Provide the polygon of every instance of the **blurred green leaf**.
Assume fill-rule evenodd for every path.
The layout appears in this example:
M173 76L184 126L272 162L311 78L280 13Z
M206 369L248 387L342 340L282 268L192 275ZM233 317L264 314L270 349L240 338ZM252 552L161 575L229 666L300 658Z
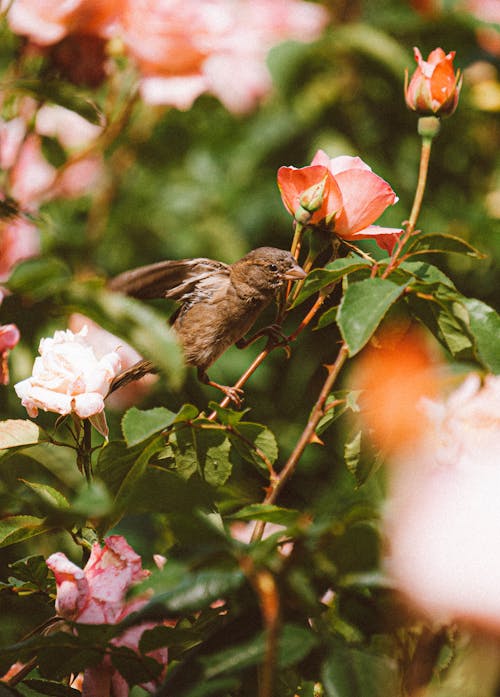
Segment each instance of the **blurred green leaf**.
M10 420L0 421L0 450L4 449L35 444L39 442L39 427L32 421L24 419L8 419Z
M122 645L117 647L111 647L110 654L110 658L113 665L127 681L129 685L135 685L141 683L145 683L157 679L163 669L163 665L153 658L139 654L131 648Z
M296 524L302 514L296 510L288 509L270 504L249 504L230 516L231 520L241 520L245 521L260 520L285 526L287 527Z
M265 634L260 634L249 641L224 650L217 654L209 656L203 659L205 666L204 677L209 679L224 673L237 671L261 663L264 657L266 644ZM300 661L310 652L317 642L316 638L310 630L296 625L286 624L280 635L278 645L278 667L284 668Z
M155 604L161 604L171 613L196 611L208 606L216 600L222 599L239 588L243 583L245 579L243 572L238 568L219 569L213 568L197 572L187 573L177 586L166 592L156 595L151 602Z
M8 516L0 520L0 547L5 547L12 544L29 539L33 537L46 532L51 529L51 525L45 523L44 519L28 515L17 515L13 516Z
M81 93L78 88L71 84L60 80L52 80L44 78L37 79L32 78L30 79L18 79L14 82L7 85L9 90L18 91L22 93L27 94L42 102L48 101L63 107L78 114L88 121L94 124L100 124L102 121L102 113L95 103Z
M20 479L24 484L38 495L42 501L54 508L58 508L67 509L70 505L66 497L59 491L53 487L47 485Z
M163 407L159 407L148 410L140 410L135 407L131 407L123 416L121 425L124 438L129 446L133 446L146 440L151 436L167 428L173 421L175 414L169 410Z
M327 697L385 697L398 694L399 690L396 662L383 656L377 656L339 643L334 643L330 652L322 667L322 681Z
M41 300L51 296L65 289L71 277L70 271L67 265L58 258L52 257L36 257L38 258L28 259L22 262L15 267L8 281L8 287L11 292L26 296L37 300Z
M23 684L27 686L30 690L34 690L41 695L47 695L50 697L79 697L82 693L78 690L74 689L67 685L54 681L30 678L24 680Z
M486 304L478 300L471 298L462 300L469 314L469 325L471 333L475 340L478 356L480 360L487 369L496 374L500 373L500 317L497 312Z
M340 304L338 315L338 324L343 338L347 345L350 356L354 356L364 347L389 309L403 293L408 284L398 285L385 279L377 278L370 278L349 285Z

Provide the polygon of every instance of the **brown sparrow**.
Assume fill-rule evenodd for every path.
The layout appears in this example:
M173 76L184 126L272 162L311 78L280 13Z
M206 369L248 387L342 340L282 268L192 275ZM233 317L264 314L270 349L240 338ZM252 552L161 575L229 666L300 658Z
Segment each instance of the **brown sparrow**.
M236 388L221 385L210 380L206 372L209 366L232 344L242 348L252 342L243 339L262 311L276 296L286 282L305 278L306 274L293 257L290 252L272 247L261 247L250 252L241 259L231 265L205 258L186 259L177 261L168 260L124 272L110 281L108 288L141 299L166 298L179 301L180 305L170 321L181 343L187 365L197 366L199 380L219 389L238 405L241 401ZM115 378L112 389L154 370L154 366L148 361L142 361ZM268 333L276 333L276 326L259 331L253 338Z

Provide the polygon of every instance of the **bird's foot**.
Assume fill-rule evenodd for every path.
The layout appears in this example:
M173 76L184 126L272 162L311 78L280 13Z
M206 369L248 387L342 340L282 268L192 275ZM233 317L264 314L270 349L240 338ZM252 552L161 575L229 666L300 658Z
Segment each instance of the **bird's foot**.
M288 337L284 333L280 325L275 323L261 329L248 339L243 338L236 342L237 348L241 349L245 348L254 342L254 341L263 336L267 336L273 345L281 345L289 357Z
M228 399L233 402L236 408L240 408L243 400L243 389L234 387L222 385L213 381L209 381L208 384L218 389L223 392Z

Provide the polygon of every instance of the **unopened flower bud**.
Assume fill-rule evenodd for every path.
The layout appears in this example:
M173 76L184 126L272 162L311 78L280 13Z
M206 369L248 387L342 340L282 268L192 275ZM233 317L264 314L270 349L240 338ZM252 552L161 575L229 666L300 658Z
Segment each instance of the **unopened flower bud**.
M405 92L406 105L412 110L423 116L433 115L438 116L449 116L455 111L458 101L461 84L460 72L455 73L453 66L454 50L446 55L441 48L437 48L429 54L427 61L423 60L421 53L418 48L414 48L414 53L418 66L411 78L409 85L406 79Z

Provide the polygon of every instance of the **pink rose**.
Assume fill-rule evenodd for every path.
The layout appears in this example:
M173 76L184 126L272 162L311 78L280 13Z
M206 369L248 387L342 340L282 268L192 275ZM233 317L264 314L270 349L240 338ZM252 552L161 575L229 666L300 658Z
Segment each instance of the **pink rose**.
M20 339L20 334L19 330L15 324L8 324L6 325L0 325L0 384L6 385L9 381L8 358L9 351L13 349L16 346Z
M128 544L122 536L115 535L107 538L102 549L97 543L93 545L91 555L83 570L72 562L62 553L52 554L47 560L48 567L54 572L57 587L56 610L62 618L85 624L117 624L132 612L137 611L146 604L148 598L140 597L130 601L125 600L128 590L134 585L147 577L149 572L143 569L141 559ZM122 676L114 668L106 658L100 665L86 670L83 676L82 693L94 697L108 697L111 692L118 697L126 697L129 693L128 685ZM139 642L144 631L155 626L151 621L130 628L111 642L116 646L125 646L138 652ZM166 667L167 659L167 649L159 649L148 654ZM141 686L148 691L153 693L157 686L153 681Z
M0 168L4 170L10 169L16 161L22 143L25 137L26 131L26 121L19 116L8 121L0 120Z
M35 226L19 216L17 218L0 220L0 281L7 280L15 264L23 260L39 254L40 248L39 232Z
M102 131L102 127L91 123L76 113L63 107L57 105L45 104L37 111L35 128L38 134L57 139L64 148L68 150L78 150L93 143Z
M421 404L422 436L419 444L394 461L390 474L390 493L385 527L389 543L390 554L387 560L387 570L399 589L407 595L411 602L438 622L464 621L477 627L500 633L500 564L497 552L500 535L500 509L498 502L500 481L500 376L487 376L482 387L478 375L470 375L458 389L444 402L427 401Z
M122 17L125 45L136 61L142 74L141 92L144 99L150 103L171 105L187 110L201 93L209 92L217 96L228 109L236 113L248 112L270 89L271 81L265 62L267 53L272 46L285 39L311 40L319 35L327 20L327 13L322 7L297 0L230 0L172 0L128 0Z
M39 409L65 415L73 412L82 418L88 418L102 412L104 408L104 398L109 390L110 383L121 368L120 356L114 351L110 352L98 359L85 338L86 332L84 327L77 335L70 331L56 331L54 337L42 339L39 348L40 356L35 359L32 376L16 384L15 389L23 404L31 417L36 417Z
M42 45L49 45L59 42L68 34L93 34L106 37L111 36L116 25L117 17L121 5L120 0L67 0L63 3L59 0L14 0L9 10L8 21L11 29L14 33L26 35L35 43Z
M303 196L314 185L324 181L324 191L321 205L313 212L307 223L312 224L323 223L339 237L346 240L374 239L380 247L391 252L399 237L402 233L402 229L388 228L372 225L388 206L396 203L398 199L390 185L373 172L370 167L358 157L341 156L331 159L323 150L318 150L309 166L303 168L281 167L278 172L278 184L284 205L295 216L300 206L304 207Z
M40 136L32 132L24 141L20 148L15 162L9 172L10 195L24 208L35 208L38 203L45 199L56 177L56 169L46 161L42 153Z

